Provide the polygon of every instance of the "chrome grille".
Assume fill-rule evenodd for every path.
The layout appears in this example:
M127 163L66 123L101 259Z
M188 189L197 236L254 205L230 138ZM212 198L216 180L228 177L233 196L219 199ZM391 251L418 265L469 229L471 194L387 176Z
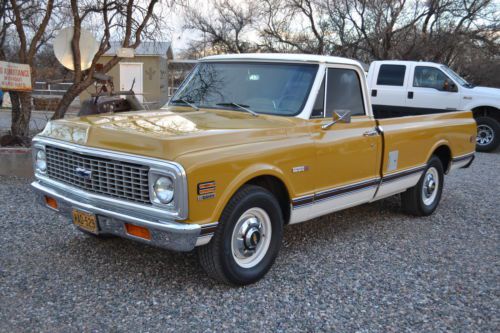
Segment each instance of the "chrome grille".
M47 174L49 178L69 184L87 191L95 193L145 204L151 204L149 195L148 176L149 167L141 165L98 157L81 154L50 146L46 146L47 170ZM81 171L79 175L77 169Z

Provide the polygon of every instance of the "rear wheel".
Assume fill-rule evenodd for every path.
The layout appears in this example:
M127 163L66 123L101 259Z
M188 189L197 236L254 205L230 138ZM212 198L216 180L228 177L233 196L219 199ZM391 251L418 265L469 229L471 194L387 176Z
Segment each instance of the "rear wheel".
M209 244L197 248L201 265L211 277L228 284L244 285L256 282L266 274L274 262L281 245L283 229L283 218L279 204L275 197L267 190L258 186L246 185L236 193L223 211L218 227L213 238Z
M444 182L444 175L442 163L437 156L432 156L428 162L425 170L419 182L413 187L408 189L403 193L401 194L402 206L403 209L406 213L417 216L427 216L433 213L437 207L440 201Z
M477 126L476 149L477 151L486 152L491 151L498 147L500 143L500 124L495 119L488 117L483 116L476 118Z

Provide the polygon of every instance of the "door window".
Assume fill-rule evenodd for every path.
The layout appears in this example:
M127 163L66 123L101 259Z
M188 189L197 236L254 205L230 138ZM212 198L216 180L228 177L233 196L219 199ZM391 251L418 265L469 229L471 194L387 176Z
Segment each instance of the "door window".
M326 105L326 112L325 117L332 117L334 111L342 111L347 110L351 111L351 116L365 115L364 104L359 76L355 70L339 68L329 68L328 71L326 88L327 92Z
M413 84L414 87L433 88L438 90L443 91L448 89L448 85L453 82L439 69L433 67L421 66L416 66L415 69Z
M401 86L403 86L404 82L406 67L405 65L386 65L388 64L380 66L379 72L377 80L377 85Z

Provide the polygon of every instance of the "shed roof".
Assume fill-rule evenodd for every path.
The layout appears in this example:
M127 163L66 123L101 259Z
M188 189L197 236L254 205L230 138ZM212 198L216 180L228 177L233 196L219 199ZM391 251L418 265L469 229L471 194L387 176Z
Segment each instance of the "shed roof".
M173 59L173 54L170 42L153 42L141 42L135 50L135 56L159 56L164 57L169 59ZM111 47L104 55L108 56L112 56L116 55L117 50L122 47L122 42L117 41L110 42Z

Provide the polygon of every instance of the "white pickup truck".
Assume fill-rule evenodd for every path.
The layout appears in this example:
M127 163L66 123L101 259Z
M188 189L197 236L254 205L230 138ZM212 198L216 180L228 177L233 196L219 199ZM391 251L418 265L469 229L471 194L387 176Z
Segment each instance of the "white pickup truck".
M396 61L375 61L370 65L367 80L369 86L374 115L377 119L398 116L402 113L409 115L415 115L446 112L453 112L459 110L472 110L477 124L477 139L476 150L481 151L493 151L500 143L500 89L473 86L445 65L430 62Z

